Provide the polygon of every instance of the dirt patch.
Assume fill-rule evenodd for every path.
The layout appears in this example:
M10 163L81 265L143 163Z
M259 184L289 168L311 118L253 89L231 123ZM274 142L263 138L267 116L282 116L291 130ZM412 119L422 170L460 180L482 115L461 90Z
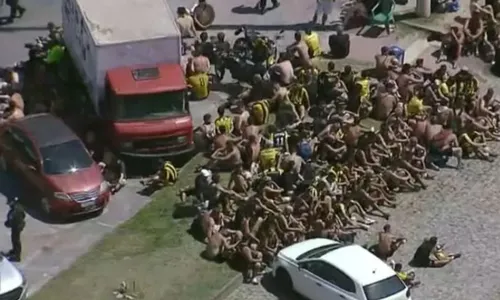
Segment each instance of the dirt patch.
M83 300L94 299L116 299L112 292L125 280L130 290L135 285L135 299L161 300L168 299L184 300L199 299L210 299L237 273L227 265L209 262L200 257L200 253L204 250L204 246L187 233L192 221L192 218L174 219L173 214L178 198L176 194L179 188L192 184L195 176L194 169L203 159L200 154L187 164L182 171L178 185L160 191L153 196L153 201L130 220L109 235L92 250L82 257L69 269L60 274L30 298L36 300L63 299Z

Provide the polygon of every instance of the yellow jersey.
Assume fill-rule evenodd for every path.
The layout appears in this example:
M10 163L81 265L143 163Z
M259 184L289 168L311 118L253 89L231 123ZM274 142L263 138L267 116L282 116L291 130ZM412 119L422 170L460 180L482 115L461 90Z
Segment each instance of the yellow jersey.
M266 100L261 100L254 103L251 108L251 112L255 125L259 126L267 123L269 118L269 110L270 110L269 106L269 102Z
M408 279L408 274L405 272L397 272L397 276L403 281L409 280Z
M259 161L261 170L268 170L276 167L277 161L277 155L280 153L274 148L267 148L261 150L259 156Z
M316 32L312 32L312 33L308 35L306 34L304 37L304 41L308 47L311 58L319 56L321 53L321 46L318 34Z
M412 117L423 113L424 110L423 99L421 99L415 96L413 96L410 100L407 105L407 115L410 117Z
M296 108L297 109L303 106L307 109L309 108L309 96L307 91L304 87L300 86L296 86L292 88L291 87L289 94L289 98L290 100Z
M356 83L360 85L361 87L360 95L362 98L369 99L370 93L370 81L367 77L366 79L359 79Z
M208 74L204 73L199 73L188 77L187 81L189 85L190 85L192 90L192 94L196 100L200 100L205 99L208 97L210 91L209 86L209 78Z
M218 128L223 127L227 130L226 131L227 134L232 133L233 129L233 120L231 117L227 116L223 116L217 118L214 123L216 128L216 131L218 131Z
M178 177L178 172L174 165L170 162L168 161L164 163L163 167L164 177L164 181L165 185L169 185L174 183L177 181Z

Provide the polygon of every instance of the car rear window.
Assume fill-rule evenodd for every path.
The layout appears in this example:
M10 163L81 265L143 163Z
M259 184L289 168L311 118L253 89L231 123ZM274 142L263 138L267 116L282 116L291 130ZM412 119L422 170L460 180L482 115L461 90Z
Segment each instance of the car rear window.
M44 173L50 175L55 175L73 173L81 169L87 168L92 165L93 161L80 140L73 140L61 144L53 145L40 148L40 153L41 151Z
M338 243L335 244L331 244L323 246L318 247L310 250L300 255L295 259L297 260L308 259L321 257L327 253L342 247L345 245Z
M366 296L368 300L377 300L386 298L395 294L399 293L404 290L406 286L405 287L404 283L395 275L385 279L366 286L363 288Z

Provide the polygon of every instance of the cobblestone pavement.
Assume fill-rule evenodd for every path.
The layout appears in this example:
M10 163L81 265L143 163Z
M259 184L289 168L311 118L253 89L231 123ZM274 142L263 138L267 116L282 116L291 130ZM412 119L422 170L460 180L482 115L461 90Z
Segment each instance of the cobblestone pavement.
M496 271L500 224L497 213L500 207L497 197L500 191L499 160L490 163L474 160L466 160L463 170L458 171L452 168L441 170L426 191L399 195L399 207L391 211L391 223L396 233L401 234L408 238L408 242L396 254L394 259L407 266L415 250L424 238L434 235L439 237L449 251L463 253L462 258L441 269L416 269L417 277L423 284L412 292L412 299L455 300L480 299L498 299L499 291L500 274ZM274 285L270 276L265 276L260 285L242 285L225 300L299 300L298 296L285 295ZM491 75L487 66L475 58L463 58L460 66L466 66L479 77L482 87L493 87L496 91L500 91L500 81ZM386 223L380 219L368 234L362 233L358 239L360 243L375 239L375 234ZM437 48L430 48L420 55L426 60L429 67L436 67L435 60L430 54ZM491 147L500 154L500 144L492 142Z

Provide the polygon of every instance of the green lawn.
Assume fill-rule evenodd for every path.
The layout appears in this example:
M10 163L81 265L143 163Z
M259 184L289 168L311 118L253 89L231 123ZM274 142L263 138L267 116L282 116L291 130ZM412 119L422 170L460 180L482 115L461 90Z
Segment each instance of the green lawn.
M108 235L91 251L77 260L71 268L61 273L30 299L37 300L70 299L75 300L104 299L115 299L112 293L122 281L126 281L130 287L135 282L137 299L158 300L172 299L179 300L208 299L216 294L236 273L225 264L218 264L206 261L199 256L205 247L186 232L190 228L191 218L174 220L172 214L178 198L175 194L180 187L193 184L195 166L203 160L200 155L189 162L182 171L177 185L158 192L153 196L153 201L143 209L133 218Z

